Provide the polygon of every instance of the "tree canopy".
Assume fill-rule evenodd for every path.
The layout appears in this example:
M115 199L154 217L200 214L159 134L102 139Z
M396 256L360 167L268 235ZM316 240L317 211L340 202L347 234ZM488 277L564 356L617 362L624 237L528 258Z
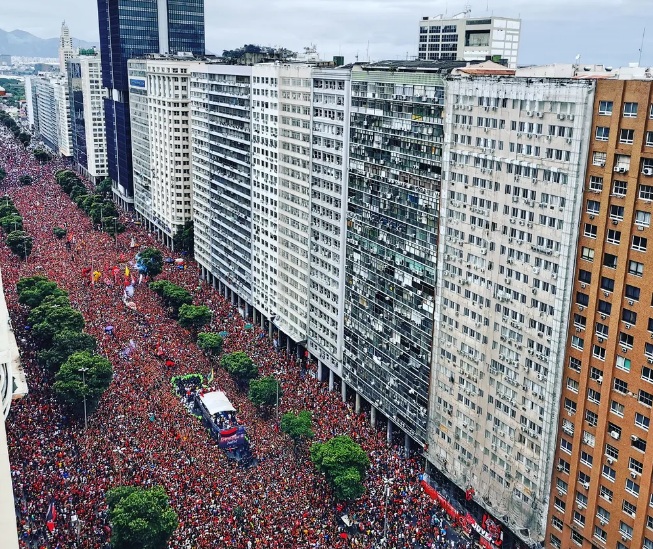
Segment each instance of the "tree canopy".
M7 234L13 231L23 231L23 219L18 213L12 214L0 218L0 226L2 226L3 231Z
M189 305L192 304L192 295L185 289L166 280L158 280L150 283L149 287L162 298L165 306L173 308L174 316L178 314L180 308L185 304Z
M55 334L67 330L81 332L84 327L84 319L80 312L70 307L53 307L46 312L42 321L32 326L32 331L34 338L41 348L50 348Z
M71 408L74 414L81 416L83 409L84 395L86 395L86 406L89 413L95 409L102 395L112 381L113 371L112 364L102 356L94 355L87 351L73 353L61 366L55 377L53 389L58 400ZM87 369L83 373L81 369Z
M337 436L323 443L314 443L310 449L311 459L318 471L323 473L334 492L336 499L341 500L350 500L358 498L364 491L363 482L370 464L369 458L360 445L356 443L348 436Z
M313 438L314 434L312 427L312 413L306 409L296 414L291 412L285 413L281 419L281 430L291 438L296 446L302 441Z
M155 248L149 247L139 253L136 258L139 271L143 272L153 278L160 274L163 269L163 256L161 251Z
M33 238L25 232L21 230L17 230L7 234L6 243L13 253L22 259L26 259L31 253L33 245Z
M184 251L191 255L194 253L194 228L193 221L189 220L182 226L178 228L173 237L173 243L175 250Z
M44 277L38 276L20 279L17 285L18 297L18 302L31 308L36 308L48 297L64 297L67 299L68 295L65 291L58 287L56 283Z
M29 175L21 175L18 180L23 186L30 185L33 183L33 177Z
M258 366L254 364L250 357L242 351L238 351L223 356L221 360L222 367L240 384L244 384L258 376Z
M215 356L219 355L221 351L223 343L223 339L218 333L208 332L200 332L197 337L197 343L200 349L210 355Z
M56 372L61 366L72 354L85 351L90 353L94 353L97 347L97 341L92 335L82 332L67 330L54 334L51 348L39 351L37 356L40 364L52 371Z
M117 487L107 492L107 501L109 508L109 519L112 529L112 535L111 544L114 549L166 549L170 538L178 525L178 518L174 510L170 507L167 495L162 487L157 487L147 489L139 487Z
M253 404L258 407L270 407L275 405L277 401L277 397L281 398L282 394L279 382L273 376L268 376L252 380L249 387L248 397Z
M203 326L210 322L212 315L211 309L204 305L199 306L184 304L179 308L178 321L181 326L192 331L194 334Z

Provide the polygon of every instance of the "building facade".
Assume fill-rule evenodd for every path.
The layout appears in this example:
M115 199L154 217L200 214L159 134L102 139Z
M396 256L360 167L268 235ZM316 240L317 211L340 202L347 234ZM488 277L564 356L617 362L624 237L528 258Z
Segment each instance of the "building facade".
M171 53L188 52L199 56L204 55L204 0L98 0L100 47L102 63L102 83L106 89L105 110L109 175L114 182L114 195L123 207L129 208L133 203L131 132L129 121L129 88L127 64L129 59L152 53Z
M468 11L448 19L444 14L433 17L423 17L419 24L419 35L418 58L422 60L450 60L483 61L490 58L498 62L502 62L511 68L517 68L517 62L521 28L521 20L498 17L471 18Z
M373 422L379 410L387 419L389 439L395 424L421 445L427 441L427 418L438 239L438 218L443 140L444 94L443 74L460 63L413 63L389 62L353 68L352 73L347 228L344 333L343 394L349 385L370 404Z
M191 81L192 173L194 210L195 256L202 269L202 275L219 285L221 291L230 297L245 316L250 316L252 300L252 212L251 147L252 132L251 87L252 67L202 63L194 68Z
M58 153L58 120L55 99L54 87L46 77L31 77L30 82L31 96L32 100L30 109L33 114L34 126L35 133L48 148L54 153Z
M252 71L252 224L252 297L254 309L269 319L277 314L278 243L277 209L278 205L279 118L279 64L254 64ZM270 334L273 327L269 324Z
M55 111L57 119L57 137L58 153L64 157L72 157L73 153L72 134L72 122L69 92L68 78L66 74L51 78L51 82L54 91L55 105Z
M101 83L101 68L99 55L92 50L85 52L81 51L77 57L71 58L68 62L68 81L71 123L72 154L78 169L90 179L97 182L108 175L104 110L103 91Z
M431 464L462 490L474 489L477 503L530 544L544 538L548 492L555 444L555 419L558 409L565 334L568 318L582 188L594 86L589 80L528 79L517 76L484 76L462 69L447 81L447 104L445 162L448 167L442 186L438 279L442 281L436 297L428 458Z
M550 510L546 546L561 548L653 548L653 491L651 483L653 463L646 457L653 396L653 323L651 316L653 272L647 258L653 196L653 86L649 69L641 69L638 77L598 79L593 108L593 118L580 224L581 233L577 251L577 267L572 284L573 292L571 317L566 335L567 353L562 369L563 380L555 464L551 485Z
M312 75L313 96L312 119L312 163L310 179L310 198L311 204L310 227L311 246L310 255L310 278L307 349L317 359L322 377L324 365L330 369L332 384L334 374L342 377L342 368L344 341L345 261L349 151L349 125L351 98L351 71L347 69L314 68Z
M134 207L148 225L168 246L173 247L173 235L188 222L192 220L192 195L190 113L190 79L192 68L199 63L190 56L168 56L153 54L146 59L130 60L128 66L130 89L133 98L130 108L130 124L132 131L133 157Z
M61 73L65 74L67 69L67 63L74 55L74 51L68 27L64 21L61 26L59 49L59 62Z

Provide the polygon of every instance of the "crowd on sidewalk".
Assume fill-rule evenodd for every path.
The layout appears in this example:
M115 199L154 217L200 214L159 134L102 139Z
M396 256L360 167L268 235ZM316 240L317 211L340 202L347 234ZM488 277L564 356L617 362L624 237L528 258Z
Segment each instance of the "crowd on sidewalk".
M274 418L264 419L224 371L216 367L213 388L225 391L247 428L258 465L246 469L229 462L199 422L180 403L170 384L171 376L211 371L215 365L200 351L188 332L167 316L157 295L136 279L132 309L123 302L124 284L110 274L117 265L123 273L142 246L155 246L170 254L128 215L122 220L128 230L114 238L93 228L91 221L59 188L52 174L65 166L59 159L40 165L4 128L0 129L0 163L8 174L0 190L10 195L23 216L25 229L34 237L34 249L27 261L22 262L3 245L0 250L5 290L29 385L29 396L13 405L7 425L21 548L107 548L110 535L104 493L120 484L163 485L180 520L169 547L182 549L203 548L272 549L378 547L384 531L384 477L395 478L388 501L388 548L472 547L469 542L447 534L447 527L433 518L437 506L420 488L418 476L424 463L417 456L405 457L402 446L387 445L385 433L370 426L369 414L359 414L335 392L314 378L314 364L307 371L283 351L278 352L260 328L248 329L235 308L199 277L197 264L189 259L184 270L167 263L161 276L191 291L195 304L207 304L214 312L212 330L227 332L223 352L244 351L259 365L261 374L282 378L281 412L309 409L313 414L316 441L345 433L362 445L372 461L364 497L344 507L334 505L326 482L311 464L307 448L295 455L287 437L279 431ZM44 273L69 292L71 302L84 316L87 332L98 338L99 351L113 362L115 377L85 429L83 422L69 418L53 397L50 376L38 365L25 321L27 310L17 303L16 283L21 277ZM45 527L44 514L53 500L59 515L52 533ZM75 244L55 238L52 231L56 225L67 229ZM35 179L31 186L20 186L17 177L27 174ZM81 272L102 272L96 283ZM338 518L346 513L354 524L348 528Z

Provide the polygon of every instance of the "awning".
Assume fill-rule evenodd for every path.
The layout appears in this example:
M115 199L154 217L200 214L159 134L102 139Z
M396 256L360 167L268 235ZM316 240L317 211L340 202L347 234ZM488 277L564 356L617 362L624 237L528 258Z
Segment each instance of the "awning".
M211 416L212 415L223 412L235 412L235 409L225 394L220 391L215 391L213 392L207 393L200 397L202 403Z

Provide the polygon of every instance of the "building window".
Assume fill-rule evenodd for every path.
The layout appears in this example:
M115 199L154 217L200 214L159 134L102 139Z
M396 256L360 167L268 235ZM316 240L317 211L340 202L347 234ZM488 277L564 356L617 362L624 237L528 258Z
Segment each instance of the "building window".
M552 516L552 520L551 522L553 527L560 531L562 531L563 525L563 521L559 518L555 516Z
M578 532L574 530L572 530L571 534L571 538L574 543L580 546L582 546L584 537Z
M649 393L648 392L641 389L640 388L638 395L638 401L642 404L646 406L651 407L653 404L653 394Z
M648 430L649 428L650 423L650 419L642 414L636 412L635 417L635 424L636 426L645 430Z
M608 301L599 300L599 305L598 309L601 314L607 316L611 314L611 307L612 307L611 303L607 302Z
M626 102L624 104L623 117L637 117L638 107L638 103L632 102Z
M594 153L593 151L593 165L601 167L605 167L607 159L607 154L608 153L595 151Z
M608 231L607 238L607 242L613 244L619 244L620 242L620 238L621 232L616 230L610 229Z
M647 131L646 134L645 145L648 146L653 147L653 131Z
M603 361L605 361L606 351L606 349L598 345L594 344L593 347L593 357Z
M598 539L603 542L607 541L607 534L600 526L596 525L594 527L594 536ZM604 522L608 522L606 521L601 521Z
M600 496L604 499L610 502L612 502L613 498L613 491L602 485L600 487Z
M628 383L625 381L619 378L615 377L613 383L614 390L623 394L627 394L628 390Z
M620 134L620 143L623 144L632 144L634 139L634 130L630 129L621 129Z
M596 238L597 234L597 226L588 223L584 223L584 236L591 238Z
M591 215L595 215L599 213L600 211L600 202L595 200L588 200L587 203L587 213Z
M627 181L615 180L613 183L613 194L617 196L625 196L627 192Z
M637 313L633 311L627 309L623 309L622 312L622 319L625 323L633 325L636 324L637 318Z
M581 338L577 336L572 336L571 342L571 346L576 349L581 350L583 350L584 346L584 340Z
M615 205L611 205L610 208L610 218L613 220L619 221L623 220L624 214L624 208L623 206Z
M619 369L624 371L629 372L631 367L631 360L622 356L617 356L616 363L616 367Z
M633 495L638 496L639 494L640 489L639 485L630 478L626 480L626 484L625 488L627 492L631 493Z
M613 107L613 102L611 101L600 101L599 104L598 114L601 115L612 115Z
M631 260L632 261L629 261L628 273L633 275L636 276L643 276L643 271L644 267L643 263L636 262Z
M581 259L592 262L594 258L595 253L593 248L586 247L582 247L581 258Z
M611 412L620 417L623 417L625 407L624 406L624 405L614 400L612 400L610 404Z
M618 259L616 255L606 253L604 254L603 265L607 268L616 269L617 265L617 259Z
M570 369L571 369L579 373L580 373L581 369L581 362L578 358L574 357L570 357L570 361L569 365Z
M597 426L598 420L598 415L590 410L586 410L585 415L585 419L590 426L595 427Z
M561 443L560 447L562 451L568 454L571 454L573 447L572 443L563 438L561 438Z
M581 451L581 455L580 460L581 462L591 468L593 463L593 459L592 455L584 451Z
M609 127L605 127L597 126L596 130L595 139L598 141L608 141L609 137L610 129Z
M645 200L649 200L647 201L653 200L653 186L649 185L644 185L640 184L639 186L639 190L638 194L639 198Z
M633 250L645 252L647 248L647 238L639 236L633 236L632 246Z
M631 446L636 449L642 452L646 452L647 443L645 440L638 437L632 434L631 439Z
M634 517L636 512L636 506L625 500L623 500L622 505L622 511L631 516Z
M620 332L619 337L619 344L623 347L630 349L632 349L634 341L634 337L632 335L624 333L625 332Z
M580 269L578 279L581 283L590 284L592 279L591 272Z
M626 285L625 292L625 297L630 300L637 301L639 300L640 294L640 289L637 287L630 285Z
M631 457L629 459L629 470L633 471L637 473L641 474L643 470L643 464L637 460Z
M575 510L574 509L573 516L573 522L577 524L582 527L584 527L585 523L585 517L579 512ZM585 506L586 508L586 503Z
M593 389L588 389L588 400L593 403L598 404L600 403L600 399L601 397L600 392Z
M598 192L602 191L603 187L603 177L597 176L590 176L590 178L589 187L590 191L594 191Z

